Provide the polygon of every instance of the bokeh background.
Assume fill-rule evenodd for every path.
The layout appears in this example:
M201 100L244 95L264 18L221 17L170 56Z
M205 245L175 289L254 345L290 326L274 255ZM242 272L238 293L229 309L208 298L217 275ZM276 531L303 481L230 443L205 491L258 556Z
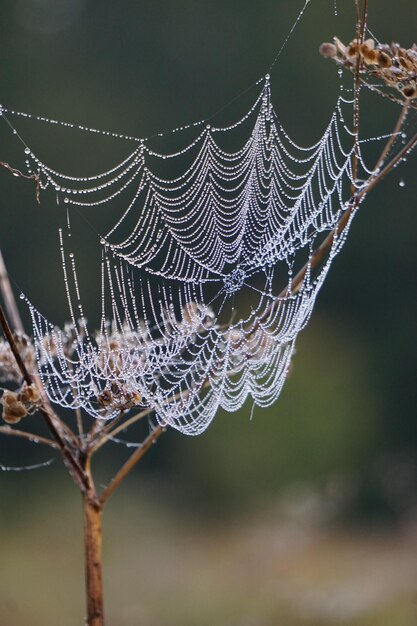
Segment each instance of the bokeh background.
M417 427L416 415L417 267L416 155L412 155L367 200L354 222L347 246L335 262L318 299L312 321L299 338L293 371L276 406L251 413L251 404L235 415L219 414L206 434L194 439L169 431L109 504L105 519L105 582L108 624L155 626L412 626L417 623ZM123 0L2 0L0 7L0 101L7 107L143 137L211 115L266 72L303 3L284 0ZM46 470L0 473L0 626L72 626L83 623L82 530L79 497L58 461ZM304 144L319 138L334 106L339 84L335 67L317 54L319 44L337 34L346 41L354 36L353 0L312 0L272 75L273 101L285 126L295 139ZM18 180L0 170L0 245L15 284L52 320L62 324L66 315L56 232L66 217L47 193L37 206L32 184ZM130 144L31 123L17 125L35 152L58 169L91 175L129 153ZM370 29L383 41L398 40L407 46L417 39L417 5L409 0L383 3L370 0ZM73 235L77 248L85 308L94 314L97 303L97 259L90 247L86 223L74 216ZM363 102L363 128L367 136L391 131L398 110L394 105L367 94ZM4 438L0 442L0 464L17 466L45 461L49 453ZM0 124L0 159L21 167L25 155L4 123ZM127 454L123 447L109 446L98 467L104 482ZM236 100L215 118L219 124L240 117L254 92Z

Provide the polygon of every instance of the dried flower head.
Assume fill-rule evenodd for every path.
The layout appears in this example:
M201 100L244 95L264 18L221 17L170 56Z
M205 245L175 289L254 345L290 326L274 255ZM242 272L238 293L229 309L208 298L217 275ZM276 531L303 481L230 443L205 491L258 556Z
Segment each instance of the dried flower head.
M0 403L2 406L2 419L9 424L16 424L24 417L35 412L38 407L40 400L40 393L38 388L34 385L28 385L25 381L21 388L16 391L5 390L1 398Z
M380 87L396 90L404 100L417 100L417 45L413 44L411 48L405 49L397 43L387 44L376 44L373 39L368 39L362 43L355 39L350 42L347 46L336 37L334 37L334 43L323 43L320 48L320 52L324 57L333 59L339 65L355 73L358 60L360 61L359 69L362 82L372 89L378 91ZM392 96L382 91L383 95ZM381 85L375 81L383 81Z
M12 391L6 390L3 395L0 401L2 405L2 419L7 423L11 425L17 424L24 417L28 415L28 412L24 405L18 398L18 394Z

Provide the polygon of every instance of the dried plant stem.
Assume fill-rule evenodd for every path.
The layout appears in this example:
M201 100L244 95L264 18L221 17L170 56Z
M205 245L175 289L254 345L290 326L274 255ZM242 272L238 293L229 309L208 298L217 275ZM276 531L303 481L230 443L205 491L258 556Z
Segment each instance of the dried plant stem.
M0 426L0 434L11 436L14 436L26 439L33 443L37 443L47 445L53 448L58 449L58 444L54 441L50 439L28 432L15 429L9 426Z
M35 193L37 202L40 203L40 195L41 185L39 175L35 174L28 175L23 173L19 170L13 167L8 163L0 160L0 166L8 170L12 175L16 177L35 181L36 188L35 189Z
M84 493L83 498L84 525L85 565L85 575L86 589L87 609L86 624L89 626L104 626L104 613L103 590L102 567L102 508L95 497L95 493Z
M393 132L389 140L385 146L375 166L374 171L378 174L380 169L384 164L392 149L397 140L408 114L410 106L409 100L406 100L403 105L403 107Z
M370 181L366 188L361 192L360 197L367 194L375 188L395 167L399 163L403 160L410 151L414 149L417 144L417 132L411 138L404 146L386 165L380 172L377 176L371 177Z
M153 408L148 408L135 414L124 422L112 430L102 431L100 434L101 436L91 449L91 454L95 453L109 440L110 440L119 433L123 431L134 423L155 412ZM116 418L115 422L119 422L119 418ZM116 424L112 424L112 426Z
M7 271L1 250L0 251L0 291L2 295L8 316L15 331L24 335L24 328L11 287Z

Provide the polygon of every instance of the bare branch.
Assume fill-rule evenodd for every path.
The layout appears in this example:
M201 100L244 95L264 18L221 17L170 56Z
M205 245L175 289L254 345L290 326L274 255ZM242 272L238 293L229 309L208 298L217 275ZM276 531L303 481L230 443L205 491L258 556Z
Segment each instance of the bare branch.
M26 439L33 443L38 443L43 444L56 449L60 449L59 448L58 444L52 440L32 433L15 429L9 426L0 426L0 434L10 436L14 436Z
M11 287L9 278L4 261L2 253L0 248L0 291L3 298L7 313L14 329L18 332L24 334L24 329L15 298Z
M8 170L12 175L16 177L21 178L28 180L34 180L36 184L35 192L36 200L40 205L40 193L41 185L39 176L36 174L32 174L28 175L23 173L19 170L13 167L8 163L0 160L0 166Z
M134 423L153 413L155 409L151 408L147 408L140 412L135 414L128 419L124 422L112 430L104 430L100 431L99 435L96 441L90 450L90 454L94 454L109 440L120 432L123 431ZM112 422L112 427L116 421L119 422L120 416Z

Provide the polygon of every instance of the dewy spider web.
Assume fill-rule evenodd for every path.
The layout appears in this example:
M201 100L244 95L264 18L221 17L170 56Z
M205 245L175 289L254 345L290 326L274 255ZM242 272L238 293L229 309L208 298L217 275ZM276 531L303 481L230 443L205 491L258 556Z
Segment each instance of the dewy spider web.
M64 232L60 232L64 274L72 322L64 331L56 328L29 302L41 378L50 400L66 408L82 408L93 417L111 419L135 406L153 408L159 423L193 435L205 431L219 407L236 412L250 395L258 406L268 406L277 399L287 375L298 332L307 324L319 290L334 259L343 246L356 208L350 200L357 183L353 176L354 136L344 120L352 118L353 102L341 95L321 140L307 148L293 142L280 123L271 103L270 78L266 75L255 103L241 120L227 127L206 126L191 143L174 153L162 154L152 149L151 141L143 139L124 161L108 171L92 177L69 177L48 167L27 147L28 173L39 173L43 189L51 185L68 206L97 207L130 193L127 208L102 240L102 317L100 330L94 334L89 331L82 307L73 254L66 254ZM312 271L312 250L333 230L346 210L350 212L347 227L335 235L326 259ZM293 288L293 274L307 262L307 269L300 284ZM236 143L236 132L247 136L239 149L229 147ZM370 174L358 155L365 174Z
M321 139L308 149L295 144L282 128L271 104L269 76L253 106L240 121L226 128L207 127L189 145L172 154L157 154L144 139L125 161L110 171L91 178L66 177L45 165L32 153L28 155L43 176L43 187L50 185L65 197L66 205L92 206L107 203L123 192L132 193L127 209L102 240L102 321L100 331L93 336L89 331L83 314L73 254L66 255L64 235L61 231L61 246L72 325L66 332L56 329L30 304L41 376L50 400L68 408L81 407L94 417L112 418L134 406L154 408L158 421L192 435L204 431L220 406L229 412L239 409L249 395L258 406L268 406L276 400L286 378L297 335L309 319L318 292L333 261L346 239L348 227L334 240L326 260L314 273L309 266L301 285L292 289L292 274L311 258L312 250L337 223L348 208L352 185L353 134L344 122L344 108L351 115L352 101L340 97L333 115ZM247 139L239 150L227 150L223 146L241 128L249 129ZM167 159L178 163L179 175L168 177L159 173ZM243 308L243 298L249 302L246 312Z

